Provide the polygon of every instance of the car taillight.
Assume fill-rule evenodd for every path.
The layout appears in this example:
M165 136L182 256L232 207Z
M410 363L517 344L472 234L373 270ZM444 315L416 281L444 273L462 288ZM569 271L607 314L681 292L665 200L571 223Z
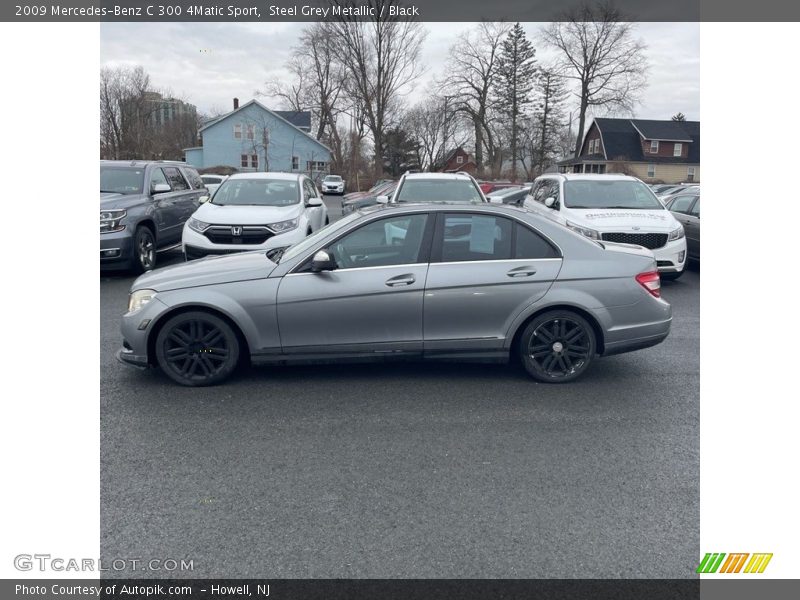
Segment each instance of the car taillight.
M660 277L658 271L653 271L649 272L641 273L635 277L636 281L655 297L660 299Z

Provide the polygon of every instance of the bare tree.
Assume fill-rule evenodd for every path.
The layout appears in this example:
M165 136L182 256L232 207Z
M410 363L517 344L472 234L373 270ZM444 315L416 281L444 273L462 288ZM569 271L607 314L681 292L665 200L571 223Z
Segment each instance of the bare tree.
M398 5L398 0L368 0L360 3L373 7L375 16L369 21L359 21L357 17L348 15L344 12L329 22L338 54L346 76L345 83L347 92L359 102L372 137L374 146L374 169L377 177L383 173L384 133L391 124L392 111L397 109L401 92L421 74L422 68L419 58L425 32L420 22L389 17L389 7ZM333 5L345 8L354 6L352 0L332 0Z
M463 115L454 109L451 98L431 93L421 101L406 112L403 117L403 126L415 143L418 152L417 161L423 170L433 170L441 166L445 159L447 152L467 143L468 136L464 130Z
M495 83L497 62L502 43L510 28L509 24L482 22L476 28L461 35L450 49L447 67L448 74L442 84L442 93L451 94L456 102L457 109L469 116L474 129L475 161L479 175L484 173L484 146L487 150L489 162L493 164L495 157L495 139L490 126L491 114L491 100L490 95Z
M586 114L589 107L599 107L607 111L616 110L631 111L639 99L639 95L646 85L647 62L644 52L646 47L642 41L633 37L634 24L622 21L622 13L608 0L596 4L585 4L565 12L559 21L552 23L542 31L545 42L561 52L559 66L562 75L576 82L579 101L578 129L575 153L579 153L586 124Z

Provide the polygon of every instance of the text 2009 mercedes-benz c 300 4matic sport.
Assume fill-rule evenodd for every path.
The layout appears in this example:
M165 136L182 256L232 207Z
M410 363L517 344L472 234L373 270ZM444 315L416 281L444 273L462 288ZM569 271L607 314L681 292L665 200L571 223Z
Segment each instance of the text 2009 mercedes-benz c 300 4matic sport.
M649 347L665 340L671 327L671 306L660 297L660 281L652 251L638 246L591 240L550 220L510 205L437 204L387 204L352 213L288 248L215 257L164 268L137 278L131 289L128 311L122 319L123 347L117 355L123 362L140 367L157 366L179 384L194 386L216 384L230 376L240 362L283 364L320 360L408 358L501 361L517 358L534 379L544 382L567 382L582 376L597 357Z

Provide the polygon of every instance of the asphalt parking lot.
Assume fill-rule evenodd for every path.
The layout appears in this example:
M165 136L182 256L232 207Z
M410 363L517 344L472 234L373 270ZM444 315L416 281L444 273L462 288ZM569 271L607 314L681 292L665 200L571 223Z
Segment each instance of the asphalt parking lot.
M657 347L597 361L579 382L563 385L536 384L516 365L417 364L272 367L251 368L221 387L194 389L178 387L157 371L141 372L124 367L113 358L120 344L119 325L132 275L101 275L101 557L108 562L115 558L192 558L194 572L125 572L108 574L134 576L313 578L538 578L678 578L694 576L699 547L699 270L663 286L663 296L673 304L674 319L671 337ZM332 220L338 217L339 199L326 198ZM178 253L160 257L161 265L181 260Z

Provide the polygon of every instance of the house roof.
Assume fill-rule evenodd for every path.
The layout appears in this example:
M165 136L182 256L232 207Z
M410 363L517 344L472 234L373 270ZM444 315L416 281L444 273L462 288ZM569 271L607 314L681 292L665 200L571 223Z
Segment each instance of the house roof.
M599 130L605 155L580 156L558 164L571 164L588 160L620 160L624 159L632 162L700 164L700 123L696 121L677 122L673 121L638 120L611 118L595 118L593 125ZM647 139L659 139L687 143L688 151L687 157L662 157L643 154L641 140L643 136ZM650 135L670 135L670 139L645 137L644 130Z
M330 148L302 129L306 125L294 123L305 123L307 118L308 127L310 128L310 113L307 111L275 111L268 108L254 99L239 106L240 107L207 122L199 129L199 133L217 124L239 112L251 105L255 104L263 110L271 114L288 125L295 128L301 133L330 152L332 152Z

